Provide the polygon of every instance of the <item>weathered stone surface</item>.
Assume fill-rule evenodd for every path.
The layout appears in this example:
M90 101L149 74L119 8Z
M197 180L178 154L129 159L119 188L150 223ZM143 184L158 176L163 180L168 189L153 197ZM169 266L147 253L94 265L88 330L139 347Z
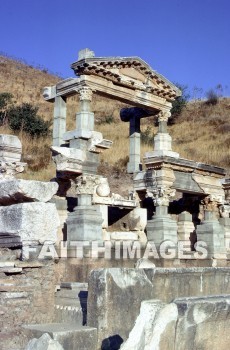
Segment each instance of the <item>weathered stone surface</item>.
M58 341L53 340L47 333L45 333L38 339L34 338L31 340L30 340L25 349L26 350L63 350L63 348Z
M175 299L171 304L165 304L158 300L151 300L142 302L140 313L131 332L127 341L121 346L121 350L147 350L151 349L164 350L169 350L173 349L182 350L189 350L200 349L207 350L211 349L216 350L224 350L228 348L230 339L229 331L230 321L230 296L214 296L202 298L189 298Z
M45 202L49 201L58 190L58 184L55 182L45 182L29 180L17 179L8 180L0 181L0 205L7 205L22 202L34 202L32 201L39 202Z
M111 240L116 240L125 241L123 240L133 241L138 240L138 234L135 232L126 231L122 231L120 232L111 232L110 236L111 238Z
M230 293L230 268L157 268L137 269L115 268L92 270L89 280L88 309L88 325L94 327L98 328L99 348L103 340L118 335L125 341L128 337L128 334L131 330L139 313L141 302L145 300L154 299L159 299L164 302L169 303L174 299L179 297L200 296L212 295L226 293Z
M90 276L89 281L88 308L87 323L89 326L98 328L98 347L101 347L102 341L112 336L119 335L122 339L126 339L131 328L130 328L139 312L140 306L142 300L152 298L152 284L146 276L144 270L134 269L123 269L116 268L112 269L101 269L93 271Z
M29 335L35 336L36 337L40 337L42 334L47 333L51 336L53 340L57 341L63 346L64 350L96 350L97 340L97 332L96 328L87 327L87 326L82 327L75 324L63 323L51 323L49 324L44 324L28 325L24 326L25 332Z
M21 159L22 147L21 143L18 137L13 135L1 134L0 135L0 160L14 162L20 162Z
M34 241L38 243L43 243L46 241L53 243L55 243L57 238L57 229L59 225L59 219L55 205L56 204L50 203L40 203L36 202L34 203L28 203L16 204L6 207L0 207L0 215L1 219L0 224L0 236L7 233L10 236L19 236L22 242L25 243L29 241Z

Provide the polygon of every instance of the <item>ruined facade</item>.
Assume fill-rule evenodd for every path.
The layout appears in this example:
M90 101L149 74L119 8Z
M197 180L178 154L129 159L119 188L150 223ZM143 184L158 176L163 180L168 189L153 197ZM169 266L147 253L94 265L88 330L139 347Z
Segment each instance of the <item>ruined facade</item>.
M64 80L55 85L44 89L44 99L54 104L53 144L51 148L56 168L56 178L49 183L19 179L17 175L24 171L26 164L21 161L21 142L16 136L0 135L0 297L2 320L0 338L2 350L34 349L41 344L45 350L50 345L59 350L127 349L131 350L185 348L184 344L209 349L213 338L215 321L220 326L225 321L224 329L215 335L224 337L218 348L223 350L227 344L228 298L222 295L229 292L230 206L230 182L225 177L225 169L181 158L172 148L172 139L167 130L167 125L173 100L180 95L179 89L138 57L95 57L92 51L86 49L79 52L79 59L71 65L77 77ZM124 197L111 191L108 179L98 173L101 153L114 145L95 129L91 103L93 94L110 97L129 104L130 108L120 110L121 122L129 123L129 137L130 145L127 172L133 175L133 190ZM155 116L158 123L158 131L154 138L154 145L141 162L140 119ZM76 130L66 130L67 98L73 95L79 95L80 109L76 114ZM186 325L189 319L195 335L192 339ZM202 329L208 334L207 348L202 338ZM225 313L221 319L221 312L214 315L216 306ZM75 198L69 198L66 191L70 188ZM143 321L146 312L148 322ZM180 313L185 306L188 311Z

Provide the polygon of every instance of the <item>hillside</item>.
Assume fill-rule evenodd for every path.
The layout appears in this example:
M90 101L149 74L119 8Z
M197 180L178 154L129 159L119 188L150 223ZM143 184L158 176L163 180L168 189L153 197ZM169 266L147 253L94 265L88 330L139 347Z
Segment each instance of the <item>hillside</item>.
M173 149L178 152L182 157L223 167L230 168L230 98L222 98L215 106L208 105L203 101L193 101L189 103L174 125L169 127L169 131L173 139ZM39 107L39 114L46 120L52 120L53 114L53 104L44 101L42 97L43 87L56 84L61 78L49 73L46 69L38 69L7 57L0 56L0 93L9 92L13 94L15 103L29 102ZM129 143L128 134L128 124L120 122L119 111L124 105L116 101L94 96L92 105L95 115L96 129L102 132L104 137L114 142L114 146L103 154L102 159L101 171L115 178L119 178L120 173L124 174L127 159ZM19 136L23 144L23 160L29 164L27 173L22 177L48 180L55 176L55 169L52 163L50 152L50 147L52 142L51 137L43 138L38 140L32 139L22 131ZM143 119L141 128L143 133L142 155L147 151L152 149L152 138L156 131L153 118ZM78 96L68 99L67 129L73 129L75 124L75 115L78 110ZM13 133L6 126L0 128L0 133Z

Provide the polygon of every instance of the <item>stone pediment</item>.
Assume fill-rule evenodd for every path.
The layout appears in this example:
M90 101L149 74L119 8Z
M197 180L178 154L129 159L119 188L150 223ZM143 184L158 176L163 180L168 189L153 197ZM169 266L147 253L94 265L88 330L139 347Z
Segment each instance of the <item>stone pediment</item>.
M85 57L72 64L71 67L77 76L86 75L93 75L100 76L110 81L117 85L128 87L132 89L145 91L164 98L169 101L173 101L176 97L181 95L180 90L163 76L154 70L144 61L138 57Z

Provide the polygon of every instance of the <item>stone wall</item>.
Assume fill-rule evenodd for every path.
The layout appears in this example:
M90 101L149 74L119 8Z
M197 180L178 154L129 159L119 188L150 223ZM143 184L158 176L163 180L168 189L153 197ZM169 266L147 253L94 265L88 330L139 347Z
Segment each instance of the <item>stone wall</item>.
M54 297L55 287L57 283L58 273L54 262L50 261L36 262L22 262L18 260L12 261L0 261L0 316L0 350L16 350L23 349L28 340L23 333L21 325L29 323L45 323L53 321L54 313Z

